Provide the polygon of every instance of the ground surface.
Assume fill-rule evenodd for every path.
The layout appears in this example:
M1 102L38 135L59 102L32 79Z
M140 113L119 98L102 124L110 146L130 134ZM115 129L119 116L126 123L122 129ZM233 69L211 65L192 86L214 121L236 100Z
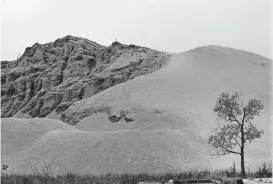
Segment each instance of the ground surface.
M209 130L215 126L216 115L212 110L220 93L225 92L233 93L237 91L244 100L254 97L262 100L265 107L260 116L253 122L265 130L264 138L256 140L246 148L246 168L256 168L264 161L272 161L272 154L270 116L270 97L271 91L270 74L271 60L248 52L217 46L206 46L189 51L173 55L168 64L157 71L148 75L141 76L110 88L88 98L80 100L74 103L59 116L50 116L61 120L39 119L2 119L1 125L2 143L2 163L8 165L16 172L30 172L32 167L38 167L42 160L54 160L54 169L60 173L70 171L81 173L126 172L162 172L209 168L226 168L231 166L234 159L239 166L239 158L231 156L216 158L210 156L214 151L207 143ZM73 127L61 121L72 124L77 123ZM121 66L129 63L120 61Z

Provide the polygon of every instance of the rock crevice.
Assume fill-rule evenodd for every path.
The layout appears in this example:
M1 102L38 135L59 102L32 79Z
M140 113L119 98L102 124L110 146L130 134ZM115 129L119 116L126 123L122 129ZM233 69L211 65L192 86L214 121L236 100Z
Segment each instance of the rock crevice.
M16 116L17 117L45 117L54 111L58 115L64 117L65 111L75 102L87 98L115 85L125 82L141 75L145 75L153 72L165 65L170 57L167 53L133 45L126 45L116 42L107 47L101 45L86 39L72 36L67 36L50 43L42 44L37 43L30 47L26 48L24 54L18 59L14 61L1 61L1 118ZM67 120L61 118L64 122L75 124Z

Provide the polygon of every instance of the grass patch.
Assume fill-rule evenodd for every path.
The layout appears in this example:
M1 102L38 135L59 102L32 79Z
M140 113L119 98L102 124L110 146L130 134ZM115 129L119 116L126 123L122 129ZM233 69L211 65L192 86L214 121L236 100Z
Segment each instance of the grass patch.
M162 183L166 183L170 180L197 179L211 179L219 181L224 184L231 184L236 183L237 178L240 178L240 174L234 168L230 168L225 170L213 170L215 171L207 170L199 171L197 170L193 171L170 173L151 174L145 173L136 174L132 173L128 173L118 174L112 173L97 175L87 174L89 175L82 175L70 172L62 175L58 175L54 174L54 168L52 168L52 161L43 163L39 168L33 168L32 174L22 175L24 174L15 174L9 171L9 167L6 165L2 165L1 180L1 184L136 184L142 181L156 181ZM271 163L268 167L264 162L262 166L258 167L256 171L250 171L246 172L247 178L272 178L272 170Z
M13 174L2 173L1 180L1 184L136 184L141 181L157 181L161 183L166 183L170 180L193 179L199 178L206 179L212 179L220 181L221 183L230 184L234 183L238 177L232 178L227 178L227 171L213 171L215 172L207 171L197 172L196 170L191 172L170 173L154 174L149 174L145 173L139 174L126 173L122 174L117 174L111 173L100 175L80 175L73 173L67 173L63 175L57 175L53 176L40 174L31 174L27 175ZM252 176L256 173L246 173Z

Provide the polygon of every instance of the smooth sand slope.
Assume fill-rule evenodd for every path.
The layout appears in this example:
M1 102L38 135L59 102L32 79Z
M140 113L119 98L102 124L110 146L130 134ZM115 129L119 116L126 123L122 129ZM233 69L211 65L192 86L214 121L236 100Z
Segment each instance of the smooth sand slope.
M205 157L207 154L204 149L205 147L197 137L194 132L190 133L189 130L139 130L90 132L86 131L75 131L73 128L64 130L56 128L56 130L40 133L41 137L31 140L32 135L27 134L26 136L24 132L17 132L17 136L23 137L29 141L13 139L13 144L20 143L21 147L15 152L2 154L2 162L10 166L16 172L30 172L32 167L39 167L40 161L54 159L54 168L58 172L65 172L72 171L82 173L87 173L120 172L154 172L175 171L179 169L192 169L197 167L196 163L202 163L201 167L205 167L209 162ZM12 123L16 123L18 127L22 125L22 121L14 119ZM3 119L2 126L7 125L9 120ZM9 139L3 133L3 140ZM7 148L5 143L3 149ZM181 148L185 150L182 153Z
M153 173L164 172L174 172L201 169L209 169L224 168L229 166L234 157L224 158L214 158L209 155L213 152L209 146L205 144L203 139L196 133L187 128L183 129L173 130L164 129L160 130L129 130L107 131L85 131L77 130L72 127L67 127L63 128L61 122L55 121L57 126L50 130L42 131L36 129L32 135L30 131L20 131L21 127L31 120L3 119L2 122L3 131L5 131L9 124L13 124L14 132L9 134L3 133L2 138L3 142L2 149L2 163L8 165L13 172L26 173L32 172L36 168L41 169L41 165L52 161L52 168L55 173L65 173L70 171L85 174L91 173L96 174L111 172L119 173L130 172L134 173L145 172ZM49 124L55 120L43 119L35 119L35 123L36 127L42 127L47 120ZM260 158L255 151L246 157L250 160L255 158L255 161L260 162L265 158ZM33 130L32 125L27 128ZM7 122L12 121L12 123Z
M206 46L175 55L167 66L156 72L147 76L142 76L104 91L90 98L74 103L65 113L79 119L85 110L89 108L110 106L112 110L113 114L123 111L128 111L130 115L136 120L130 123L120 122L115 124L111 123L103 113L93 115L83 119L75 127L85 130L104 130L142 128L155 129L169 128L170 129L182 128L190 125L195 132L203 132L206 136L210 127L215 127L216 115L212 110L220 93L225 92L234 93L236 90L246 102L251 98L261 99L265 107L261 113L254 121L257 125L265 130L265 140L270 141L270 97L272 84L270 78L270 68L273 61L251 53L223 47L215 46Z
M168 65L156 72L146 76L142 76L122 84L117 85L89 98L74 103L65 113L80 121L74 128L57 120L41 119L20 120L16 119L2 119L2 164L6 163L17 172L26 172L31 165L37 165L43 159L54 159L55 167L58 172L74 171L81 173L122 172L159 172L176 171L191 169L230 167L235 157L212 158L210 154L214 151L206 142L210 128L215 127L216 114L212 110L220 93L238 91L245 101L254 96L262 100L265 107L259 118L255 119L254 123L265 130L264 138L255 141L247 148L246 159L247 167L253 168L262 162L271 160L270 121L270 92L271 87L270 78L270 69L272 61L266 58L250 53L233 49L215 46L206 46L182 53L174 55ZM122 111L126 111L135 120L131 122L121 121L114 123L109 120L106 113L101 112L82 119L82 114L88 109L97 107L107 107L111 109L111 113L118 114ZM36 132L29 133L35 126L29 122L34 121L39 125ZM47 130L44 125L47 121L50 126Z

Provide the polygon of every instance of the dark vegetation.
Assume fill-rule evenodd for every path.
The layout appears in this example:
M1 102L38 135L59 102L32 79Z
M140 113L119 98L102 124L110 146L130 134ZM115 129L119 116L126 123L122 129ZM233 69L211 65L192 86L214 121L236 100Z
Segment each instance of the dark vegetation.
M2 169L1 182L3 184L64 184L136 184L141 181L157 181L161 183L166 183L170 180L197 179L212 179L220 181L222 183L229 184L236 183L236 180L241 177L240 173L236 171L235 164L233 164L232 169L211 171L205 170L201 172L197 171L192 171L176 173L149 174L145 173L139 174L126 173L122 174L117 174L111 173L100 175L81 175L73 173L67 173L63 175L54 175L53 170L52 172L51 168L46 167L42 169L35 169L32 174L24 175L10 173L7 166L2 165ZM245 175L249 178L264 178L272 177L272 165L268 165L264 163L254 171L247 171Z

